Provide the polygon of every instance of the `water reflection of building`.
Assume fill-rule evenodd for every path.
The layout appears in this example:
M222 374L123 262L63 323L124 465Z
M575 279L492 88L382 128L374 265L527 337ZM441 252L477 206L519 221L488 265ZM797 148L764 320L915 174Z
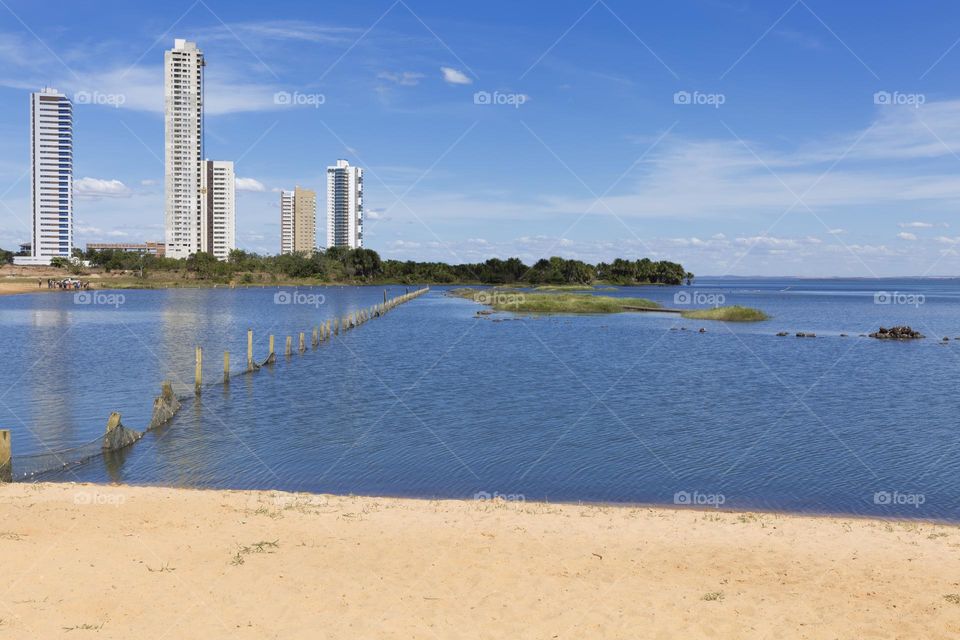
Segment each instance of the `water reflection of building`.
M31 309L29 325L24 327L26 335L22 377L15 384L19 393L10 393L4 401L16 414L20 422L19 426L30 430L25 435L29 441L34 441L31 452L46 452L51 449L59 450L84 442L94 436L76 409L82 387L77 385L71 371L71 365L82 363L69 353L73 346L70 333L71 323L69 308L62 296L55 296L53 306Z

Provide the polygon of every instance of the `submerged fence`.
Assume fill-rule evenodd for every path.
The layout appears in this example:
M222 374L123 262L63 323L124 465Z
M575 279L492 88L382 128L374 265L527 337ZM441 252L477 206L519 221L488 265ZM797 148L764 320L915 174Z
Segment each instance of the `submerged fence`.
M109 416L104 434L86 443L65 450L43 452L14 457L10 430L0 430L0 483L28 480L42 473L66 469L100 456L107 455L130 446L142 438L145 433L169 422L181 407L181 399L174 394L171 382L163 381L160 395L155 398L151 420L141 432L123 425L121 413L113 412ZM297 351L302 354L307 351L307 334L312 349L318 348L320 344L381 316L398 306L428 292L429 286L389 299L384 289L384 302L338 317L331 318L320 324L298 334ZM245 369L232 372L230 366L230 351L223 352L223 378L213 384L229 384L232 377L252 374L276 361L275 336L269 335L267 357L258 363L254 358L254 336L252 330L247 330ZM195 352L194 394L198 397L203 393L203 348L197 345ZM293 336L286 336L284 354L289 357L293 355Z

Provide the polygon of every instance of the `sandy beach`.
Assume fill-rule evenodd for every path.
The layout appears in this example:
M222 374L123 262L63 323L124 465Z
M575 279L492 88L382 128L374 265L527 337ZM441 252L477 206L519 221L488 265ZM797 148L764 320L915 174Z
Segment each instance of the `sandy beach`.
M956 638L960 629L960 528L936 524L770 514L510 502L404 500L263 492L213 491L64 484L13 484L0 487L0 565L4 570L4 595L0 600L0 638L373 638Z

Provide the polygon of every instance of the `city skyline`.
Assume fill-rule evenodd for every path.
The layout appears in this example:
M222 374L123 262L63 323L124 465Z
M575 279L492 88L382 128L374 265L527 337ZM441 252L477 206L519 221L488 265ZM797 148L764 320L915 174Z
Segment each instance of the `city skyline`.
M959 269L957 222L960 131L953 67L960 12L946 2L933 3L944 19L924 27L924 39L911 38L921 20L900 6L874 6L875 38L858 32L861 11L822 2L727 3L689 0L672 7L635 7L627 3L560 2L549 14L524 6L512 23L498 3L456 12L438 3L371 3L363 13L332 6L319 21L295 3L190 3L163 8L121 7L97 25L69 6L54 19L25 2L10 2L2 28L11 46L0 52L7 70L0 82L0 105L10 116L0 126L14 144L0 154L3 201L0 247L29 239L29 188L23 176L28 152L22 117L22 91L52 84L73 98L82 126L77 132L75 242L158 239L163 201L163 143L156 129L164 108L158 56L175 36L199 42L219 75L206 94L207 157L235 159L239 248L274 254L279 233L278 191L288 185L322 186L325 158L345 157L368 173L365 243L386 257L463 262L516 255L528 261L555 254L594 262L620 255L676 260L705 275L941 275ZM577 54L586 46L596 53L588 61ZM882 43L898 42L895 55Z

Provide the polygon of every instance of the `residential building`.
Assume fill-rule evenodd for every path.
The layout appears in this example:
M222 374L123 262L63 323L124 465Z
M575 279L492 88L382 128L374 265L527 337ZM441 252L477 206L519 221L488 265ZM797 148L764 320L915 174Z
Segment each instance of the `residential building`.
M281 245L280 254L286 254L294 253L294 191L281 190L280 195L281 231Z
M361 248L363 244L363 168L350 166L346 160L340 159L335 166L327 167L327 247L338 247Z
M73 247L73 118L71 101L62 93L52 88L45 88L31 94L31 162L32 202L32 241L30 247L30 255L14 258L17 264L48 265L53 257L70 258Z
M203 196L201 192L203 145L203 91L204 55L195 43L175 38L174 48L165 52L164 63L165 130L165 227L167 256L174 258L184 258L204 249L203 216L202 210Z
M226 260L230 252L236 247L235 236L235 224L236 210L234 162L230 161L205 160L201 164L201 222L200 226L201 238L201 250L213 255L219 260Z
M316 237L316 195L315 191L296 186L294 191L281 191L281 253L312 253L317 246Z

